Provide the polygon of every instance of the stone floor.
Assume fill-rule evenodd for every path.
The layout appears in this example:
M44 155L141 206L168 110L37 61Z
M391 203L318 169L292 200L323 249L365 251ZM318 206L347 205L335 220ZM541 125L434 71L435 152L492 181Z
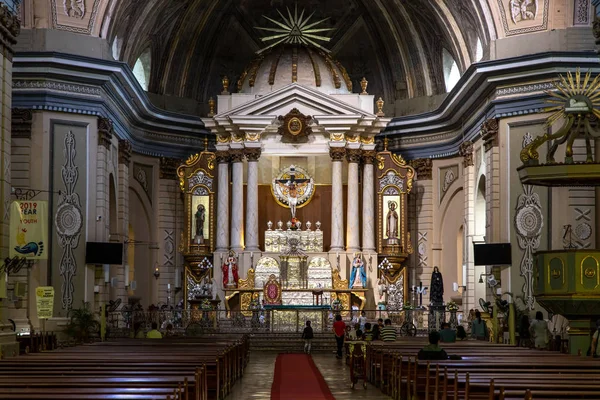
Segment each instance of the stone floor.
M234 387L226 400L266 400L270 399L270 393L277 353L263 353L251 352L250 362L245 371L244 376ZM313 355L313 359L324 377L330 389L336 400L358 399L387 400L391 398L384 395L375 387L368 385L366 391L362 386L362 382L356 385L356 389L352 390L349 381L349 369L341 360L337 360L333 354L319 353Z

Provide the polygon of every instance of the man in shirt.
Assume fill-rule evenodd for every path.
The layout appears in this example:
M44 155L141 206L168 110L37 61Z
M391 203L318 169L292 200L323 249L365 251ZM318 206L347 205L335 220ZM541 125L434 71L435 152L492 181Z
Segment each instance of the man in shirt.
M333 331L335 335L337 347L337 353L336 358L341 359L342 357L342 349L343 349L346 326L342 319L341 315L337 314L335 317L335 321L333 325Z
M149 339L162 339L162 335L158 329L157 330L158 326L157 323L153 322L151 326L153 328L146 334L146 338Z
M386 319L384 323L384 327L381 330L381 337L384 342L392 342L396 340L397 334L395 328L393 327L390 319Z
M442 329L440 333L441 342L448 343L452 343L456 342L456 332L450 328L450 324L446 322L442 324Z
M418 356L418 360L444 360L448 359L447 353L439 346L440 336L439 331L432 331L429 335L429 344L419 351Z

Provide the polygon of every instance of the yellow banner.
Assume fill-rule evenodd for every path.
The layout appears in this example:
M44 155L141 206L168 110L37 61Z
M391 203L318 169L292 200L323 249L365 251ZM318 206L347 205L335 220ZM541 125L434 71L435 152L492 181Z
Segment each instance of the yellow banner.
M47 245L48 226L47 201L14 201L11 206L10 219L10 231L9 240L10 250L9 255L11 258L16 257L24 257L28 259L47 259L47 252L45 248Z
M48 318L52 318L53 314L54 292L54 287L37 287L36 292L37 314L39 319Z

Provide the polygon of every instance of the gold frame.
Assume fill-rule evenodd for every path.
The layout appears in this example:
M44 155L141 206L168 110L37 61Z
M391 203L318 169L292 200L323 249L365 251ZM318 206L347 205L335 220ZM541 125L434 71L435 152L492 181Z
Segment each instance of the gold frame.
M274 274L271 274L268 279L263 286L263 300L264 298L266 304L271 305L279 305L281 304L282 294L282 290L280 282L279 282ZM271 285L275 285L278 289L277 296L273 302L269 301L268 303L266 299L270 299L267 295L268 287Z
M317 184L313 183L314 190L313 190L311 195L310 196L306 201L301 204L296 204L296 209L299 209L304 207L310 203L314 197L316 190ZM273 198L275 199L276 203L282 207L289 209L290 207L279 200L276 195L273 188L273 184L272 183L267 185L269 186ZM283 170L283 168L280 172L279 170L278 176Z

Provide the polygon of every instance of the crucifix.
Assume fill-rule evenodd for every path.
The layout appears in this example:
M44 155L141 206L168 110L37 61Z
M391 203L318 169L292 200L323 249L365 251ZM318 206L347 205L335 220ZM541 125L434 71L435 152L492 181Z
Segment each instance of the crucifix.
M290 170L290 175L289 179L281 179L275 180L276 183L287 187L288 191L287 195L288 199L288 204L290 208L292 220L296 217L296 209L298 198L298 188L306 185L311 180L303 178L297 179L295 176L295 167L291 165Z
M423 287L423 285L421 281L418 288L415 286L413 290L418 294L419 294L419 307L423 306L422 305L422 300L423 294L425 294L428 288L429 287Z

